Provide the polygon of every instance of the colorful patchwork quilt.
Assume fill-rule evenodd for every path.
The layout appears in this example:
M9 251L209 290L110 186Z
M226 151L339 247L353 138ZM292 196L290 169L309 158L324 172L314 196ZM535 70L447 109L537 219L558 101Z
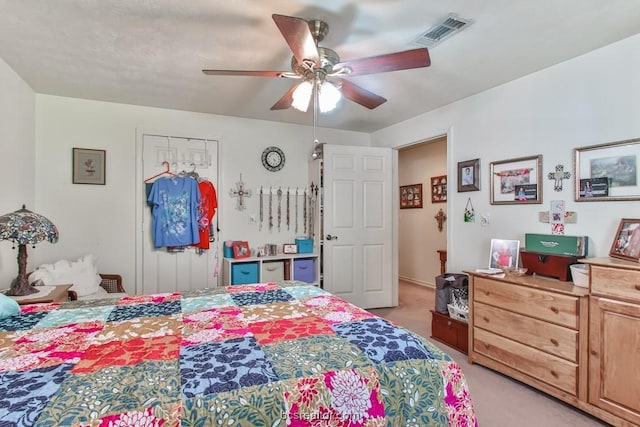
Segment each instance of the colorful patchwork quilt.
M452 359L427 340L355 306L319 288L305 284L290 282L229 286L225 288L99 300L22 306L21 314L0 319L0 427L13 426L325 426L477 426L474 410L462 370Z

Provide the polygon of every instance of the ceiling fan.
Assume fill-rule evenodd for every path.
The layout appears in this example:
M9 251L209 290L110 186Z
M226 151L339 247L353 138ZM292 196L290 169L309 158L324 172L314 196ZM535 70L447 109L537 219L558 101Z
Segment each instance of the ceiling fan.
M291 87L270 109L279 110L293 107L305 112L313 95L315 105L319 96L321 113L334 108L341 96L372 110L387 101L384 97L375 94L347 80L348 77L408 69L426 67L430 65L428 48L422 48L345 61L341 61L337 53L332 49L317 45L328 34L329 26L321 20L306 21L302 18L273 14L272 17L292 52L291 71L202 70L206 75L277 77L299 79L303 81Z

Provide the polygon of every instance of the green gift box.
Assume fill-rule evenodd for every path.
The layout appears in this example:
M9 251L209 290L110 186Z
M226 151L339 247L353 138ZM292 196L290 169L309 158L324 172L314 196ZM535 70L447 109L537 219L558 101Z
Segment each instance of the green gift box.
M574 236L543 234L525 234L525 247L526 251L561 255L569 255L582 257L586 257L588 252L588 236Z

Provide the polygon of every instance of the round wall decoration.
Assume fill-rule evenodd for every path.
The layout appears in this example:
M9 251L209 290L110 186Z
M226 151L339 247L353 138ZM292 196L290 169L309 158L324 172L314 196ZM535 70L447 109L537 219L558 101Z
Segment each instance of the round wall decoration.
M281 170L283 168L285 161L285 157L284 153L280 148L273 146L265 148L262 154L262 163L264 167L268 170L273 172Z

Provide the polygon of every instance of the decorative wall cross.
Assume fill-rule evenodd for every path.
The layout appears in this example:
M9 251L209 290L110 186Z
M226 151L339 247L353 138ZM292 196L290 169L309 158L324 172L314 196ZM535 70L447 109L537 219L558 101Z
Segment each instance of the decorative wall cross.
M447 218L446 214L444 213L442 209L440 209L438 213L434 217L436 220L438 224L438 229L441 233L443 229L443 225Z
M244 189L244 183L242 180L242 174L240 174L240 180L236 184L236 188L229 191L230 197L237 197L236 209L240 211L246 209L244 197L251 197L251 189Z
M550 172L547 179L554 180L554 190L558 192L563 190L563 180L571 178L571 173L563 171L564 166L559 164L555 166L555 172Z

